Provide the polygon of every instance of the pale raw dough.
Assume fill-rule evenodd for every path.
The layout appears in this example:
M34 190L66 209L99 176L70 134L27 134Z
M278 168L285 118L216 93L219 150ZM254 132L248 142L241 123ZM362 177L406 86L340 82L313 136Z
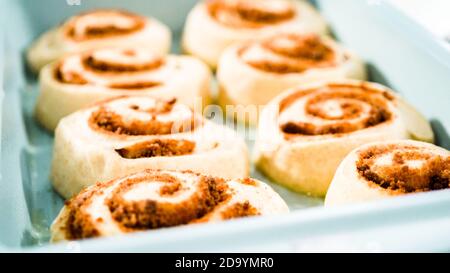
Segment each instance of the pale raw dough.
M260 169L275 181L296 191L316 196L325 196L329 185L340 162L350 151L359 146L366 143L383 140L404 139L420 136L427 136L421 140L433 141L433 134L429 123L417 113L421 118L416 119L416 123L423 123L419 126L410 127L411 122L405 122L405 115L409 115L409 111L405 112L399 105L403 104L402 99L386 87L378 84L353 80L341 80L294 88L281 94L271 101L262 112L259 124L255 149L255 160L258 167ZM335 85L353 87L358 91L360 86L365 89L357 92L361 95L366 94L386 102L387 109L392 115L391 119L374 126L336 135L332 134L313 135L295 134L288 136L281 130L280 125L289 121L306 122L312 122L318 126L333 124L333 119L328 120L313 116L305 110L306 101L311 98L324 92L332 92ZM321 110L331 117L340 115L343 110L338 104L339 100L330 99L328 103L324 103ZM348 102L364 107L360 115L348 121L356 124L367 115L371 108L356 99ZM291 98L300 94L288 108L279 115L279 106L287 97ZM422 132L417 132L418 128Z
M367 180L359 175L356 169L356 163L360 152L373 147L382 147L388 145L395 145L399 147L399 151L406 150L401 146L413 146L419 149L418 153L425 154L439 155L445 158L450 158L450 152L440 147L428 143L409 140L401 140L399 141L392 141L376 142L364 145L354 150L341 162L331 183L325 199L325 206L334 206L355 203L379 200L387 197L398 196L406 193L404 193L384 188ZM379 163L391 165L394 164L387 154L383 158L388 160ZM421 160L416 160L409 162L413 167L420 167ZM390 153L398 152L393 150ZM414 166L418 164L420 166Z
M29 65L33 71L37 72L47 64L68 53L78 52L112 45L119 46L142 46L147 48L158 54L165 54L170 51L171 39L171 33L169 28L154 18L148 18L128 13L116 10L95 10L90 12L85 13L71 17L63 24L46 32L39 37L28 50L27 54L27 58ZM127 19L133 20L134 17L144 22L144 26L140 29L130 33L113 35L92 39L73 39L67 36L68 28L75 25L77 31L81 33L90 27L106 28L112 26L127 28L131 24Z
M266 59L276 62L282 62L283 60L294 62L295 58L290 59L286 57L278 55L263 48L260 44L265 41L244 42L228 47L221 57L217 71L217 78L220 89L219 98L219 103L226 113L226 106L230 109L229 105L235 106L234 111L227 113L230 116L234 115L237 120L251 124L257 124L258 111L253 111L255 108L260 109L272 99L284 91L292 87L323 81L349 78L361 80L366 79L366 71L363 61L357 56L351 52L345 49L329 38L324 37L320 38L321 42L332 50L335 55L332 66L321 67L309 69L301 72L285 73L276 73L255 68L248 64L240 55L243 48L250 48L254 51L253 56L247 55L253 61L265 60ZM286 34L282 35L278 34L273 37L268 38L267 41L273 42L286 40L286 37L293 34Z
M252 39L258 39L282 32L312 33L327 34L327 26L325 21L313 7L304 1L276 0L259 0L251 3L256 6L255 2L261 2L270 1L270 5L277 6L286 4L291 5L295 11L294 17L282 22L275 24L269 24L256 28L234 27L230 27L218 22L210 15L206 6L206 1L202 1L196 5L189 14L187 18L183 35L182 46L184 50L188 53L198 57L214 68L215 68L223 51L232 43ZM249 2L249 0L226 0L224 2Z
M204 119L199 114L195 114L185 105L175 103L172 109L167 113L152 115L144 109L154 109L154 105L158 100L148 97L133 96L116 99L98 104L93 107L81 110L63 118L56 129L51 174L51 179L56 190L65 198L70 198L76 194L82 189L98 181L104 181L149 168L158 169L189 170L227 178L241 178L249 175L249 165L246 144L234 131ZM93 114L101 110L118 115L128 124L143 122L155 123L172 121L176 124L184 124L194 116L200 124L190 131L184 131L165 134L137 134L133 135L117 133L118 129L113 132L109 131L105 132L92 126L91 119ZM192 153L172 156L145 156L133 159L122 157L116 150L152 140L187 140L195 143L195 148ZM132 110L134 106L144 110Z
M38 121L47 129L53 131L56 127L60 119L80 109L102 100L125 95L148 95L153 97L166 99L175 98L180 102L196 109L201 109L210 102L210 89L211 73L208 67L198 59L188 56L158 56L150 53L145 47L115 47L99 49L87 52L72 54L46 66L40 73L40 90L35 111L35 115ZM87 55L99 55L112 62L121 63L128 65L139 64L156 60L163 61L161 65L155 68L132 72L124 71L101 72L91 69L87 69L80 59ZM82 84L76 84L63 82L56 78L55 72L62 64L65 72L80 75L87 81ZM159 82L158 86L131 88L113 88L109 86L117 82L127 85L137 84L148 81ZM134 52L135 56L131 57L125 55L124 53Z
M99 183L88 188L68 202L63 208L51 227L52 236L51 242L74 239L69 237L70 215L76 213L79 218L82 213L84 221L79 229L87 227L96 231L94 236L108 236L122 234L135 230L131 227L125 231L113 216L110 208L105 201L115 195L114 191L129 181L139 181L137 186L126 192L122 197L128 202L134 202L150 201L160 205L159 209L170 204L176 205L182 202L186 204L180 213L172 216L179 217L189 209L202 206L200 202L197 206L195 203L206 197L201 195L199 200L192 198L199 189L200 181L206 177L198 173L186 172L146 170L104 183ZM225 192L229 197L215 205L208 213L195 215L192 219L185 219L177 225L222 221L233 218L255 215L265 216L289 213L288 207L281 197L268 185L257 180L248 179L228 179L224 181L226 188ZM173 195L165 196L160 193L161 187L171 184L157 179L154 175L169 175L179 181L181 185ZM149 217L169 217L168 221L171 221L170 216L156 215L148 210L144 212ZM251 208L251 214L236 210L236 208L243 208L243 204ZM82 202L86 204L81 208L72 206L72 202ZM127 217L127 212L124 212L123 218ZM87 198L83 196L92 196Z

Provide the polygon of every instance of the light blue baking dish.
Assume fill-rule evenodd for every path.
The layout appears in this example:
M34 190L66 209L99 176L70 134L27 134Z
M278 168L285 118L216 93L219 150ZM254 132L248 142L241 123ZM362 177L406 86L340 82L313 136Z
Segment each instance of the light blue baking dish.
M168 0L152 1L128 0L125 5L123 1L105 0L101 1L73 0L0 0L0 97L2 101L0 209L0 251L145 251L158 252L181 251L405 251L450 251L450 191L443 191L418 194L372 203L329 209L321 208L322 201L290 192L276 185L271 184L290 205L293 212L284 216L235 220L224 223L181 227L131 234L123 236L52 245L47 243L49 235L48 227L64 202L51 189L48 177L51 154L52 137L34 123L31 114L37 92L36 79L26 71L23 60L23 51L37 35L71 15L95 7L123 7L142 14L155 16L170 26L175 34L174 52L178 51L177 42L186 14L196 1L192 0ZM437 138L437 144L450 149L450 141L446 132L449 127L450 55L427 32L385 1L339 0L318 0L314 2L327 18L337 38L368 60L372 80L389 85L401 93L431 119ZM253 176L268 181L258 173L253 172Z

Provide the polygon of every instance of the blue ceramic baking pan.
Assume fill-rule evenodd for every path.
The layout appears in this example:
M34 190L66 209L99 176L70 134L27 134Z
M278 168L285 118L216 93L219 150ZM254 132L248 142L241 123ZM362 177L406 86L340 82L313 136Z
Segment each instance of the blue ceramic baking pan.
M293 193L276 185L271 184L289 204L292 212L283 216L233 220L224 223L179 227L132 234L110 238L93 239L53 245L49 244L49 226L63 204L62 199L52 190L48 177L53 137L36 125L31 114L38 89L35 77L28 73L23 58L24 50L39 34L73 14L96 7L122 7L142 14L156 17L171 27L174 34L174 52L178 51L177 41L180 35L185 17L196 0L129 0L125 2L116 0L91 1L85 0L0 0L0 76L1 122L0 238L0 251L64 251L73 252L112 251L139 251L160 252L183 251L408 251L450 251L450 190L411 195L378 202L328 209L321 207L322 200ZM450 142L447 132L450 127L449 111L450 73L450 53L443 48L432 35L386 1L340 0L318 0L313 2L328 20L336 37L343 43L357 52L368 61L371 80L383 83L397 90L430 119L437 137L437 144L450 149ZM252 172L254 177L267 181L260 173Z

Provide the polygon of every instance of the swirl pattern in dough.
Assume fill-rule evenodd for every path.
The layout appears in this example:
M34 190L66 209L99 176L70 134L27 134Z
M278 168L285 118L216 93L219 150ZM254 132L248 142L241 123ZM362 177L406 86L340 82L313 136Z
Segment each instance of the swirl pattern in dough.
M274 99L264 110L259 125L256 146L256 160L259 168L276 181L294 190L317 196L325 196L327 189L340 162L351 150L363 144L379 140L405 139L414 138L429 141L433 141L433 134L429 123L416 111L388 88L377 84L351 80L345 80L316 84L300 88L295 88L282 94Z
M254 179L226 179L203 175L188 171L179 172L149 169L103 183L97 183L87 188L67 202L52 226L52 241L71 240L121 234L130 232L172 227L197 223L216 222L236 218L261 215L274 215L288 212L288 207L278 194L267 185Z
M205 119L185 105L177 103L175 99L165 101L147 97L132 96L114 99L100 103L90 108L81 110L63 119L59 124L56 130L51 176L54 187L64 198L69 198L78 193L81 189L98 181L108 180L148 168L159 169L190 170L226 178L239 178L248 176L248 161L246 145L232 130L213 123Z
M365 145L354 150L344 159L338 168L328 191L325 202L327 206L375 200L392 196L397 196L410 193L432 191L450 188L450 152L437 146L419 141L404 140L402 141L394 141L376 142Z
M325 22L320 16L310 5L303 1L277 0L262 0L258 1L248 0L207 0L200 3L191 11L187 19L183 39L183 47L185 51L200 58L213 67L216 67L220 56L225 49L227 47L233 43L253 39L258 39L278 33L282 32L307 33L311 32L322 34L326 33L327 29Z
M60 26L49 31L40 36L36 42L29 49L27 55L28 62L33 71L38 71L47 64L54 61L65 54L100 48L113 45L118 46L125 46L132 45L145 47L157 54L164 54L169 51L171 40L169 28L155 19L143 17L136 14L121 10L105 9L100 10L95 10L79 14L70 18Z
M265 105L277 95L289 88L320 81L350 78L364 80L366 76L364 64L359 58L330 39L313 34L281 33L259 41L243 42L227 48L223 54L219 63L217 74L220 88L219 102L225 110L228 105L235 105L235 111L227 111L229 116L234 115L237 120L246 121L252 124L256 123L258 111L254 111L256 107ZM243 119L246 115L251 117L247 120Z
M197 103L204 105L208 103L210 98L209 89L211 74L207 66L197 59L186 56L160 56L143 47L108 47L69 55L45 67L40 74L40 91L35 112L38 120L45 127L50 130L54 130L60 119L69 114L101 100L124 95L149 95L153 97L167 99L175 97L178 101L194 107Z

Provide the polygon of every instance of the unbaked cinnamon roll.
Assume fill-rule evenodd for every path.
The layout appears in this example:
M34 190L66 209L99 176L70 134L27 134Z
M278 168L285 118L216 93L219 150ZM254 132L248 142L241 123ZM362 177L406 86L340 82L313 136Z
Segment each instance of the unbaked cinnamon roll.
M180 170L191 170L205 174L219 176L225 178L239 178L248 176L249 170L246 144L232 130L207 120L183 104L177 103L175 99L167 101L159 100L149 97L132 96L115 99L99 103L93 107L78 111L62 119L56 130L52 163L51 177L54 187L65 199L78 193L81 189L98 181L104 181L132 173L146 168Z
M287 206L280 196L267 185L256 180L248 178L240 179L226 179L203 175L188 171L177 172L172 171L145 170L134 174L103 183L97 183L89 187L68 201L54 222L51 228L53 242L64 240L72 240L122 234L137 231L141 231L199 223L214 222L243 217L283 214L289 211Z
M188 16L185 27L182 44L185 51L200 58L211 66L215 68L221 54L225 48L235 42L261 38L285 31L297 33L314 33L325 34L327 30L326 24L320 16L309 4L304 1L276 0L207 0L201 2L195 6Z
M125 95L148 95L158 98L176 98L180 102L193 107L197 102L207 104L210 97L209 91L211 75L208 67L198 59L187 56L162 56L156 55L146 48L142 47L109 47L68 55L51 64L47 65L40 73L40 91L35 112L38 121L47 129L54 130L60 119L69 114L100 100Z
M364 80L366 76L364 64L358 57L328 38L322 38L315 34L307 34L281 33L260 41L243 42L229 47L222 53L217 72L218 82L220 87L219 102L228 114L238 120L248 122L252 124L256 123L258 111L252 108L263 106L277 95L289 88L314 82L335 79L350 78ZM226 111L230 105L235 107Z
M351 152L341 163L338 168L326 196L325 205L329 206L375 200L393 196L398 196L410 193L425 192L450 188L450 152L437 146L422 142L409 140L395 141L375 142L360 147Z
M117 46L127 46L132 45L145 47L157 54L165 54L170 50L171 34L169 28L153 18L144 17L125 11L104 9L106 10L96 10L79 14L70 18L61 25L43 34L30 48L27 55L28 63L32 70L39 71L42 67L67 53L77 52L114 45Z
M410 138L433 142L433 134L428 121L415 110L389 89L378 84L353 80L343 80L325 83L314 84L300 88L295 88L280 95L270 102L262 112L255 145L257 166L273 180L294 190L316 196L325 196L327 189L340 162L351 150L363 144L379 140L406 139Z

